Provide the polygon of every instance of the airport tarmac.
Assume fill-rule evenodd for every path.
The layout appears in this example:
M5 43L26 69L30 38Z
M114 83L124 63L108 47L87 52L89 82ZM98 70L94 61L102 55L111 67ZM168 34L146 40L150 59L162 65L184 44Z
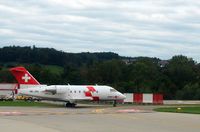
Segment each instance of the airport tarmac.
M153 106L120 106L114 108L110 106L83 106L85 105L74 108L50 108L28 107L0 107L0 125L1 131L12 132L10 131L31 132L42 132L46 131L51 132L105 132L103 131L110 132L186 132L190 131L195 132L199 132L200 128L200 115L190 114L164 113L156 112L152 111Z

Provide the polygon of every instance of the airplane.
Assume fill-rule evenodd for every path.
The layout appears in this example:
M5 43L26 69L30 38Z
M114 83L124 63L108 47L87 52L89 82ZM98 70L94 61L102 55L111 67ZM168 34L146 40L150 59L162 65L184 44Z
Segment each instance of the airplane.
M124 95L115 89L109 86L103 85L52 85L42 85L23 67L15 67L10 69L10 72L13 74L20 86L18 90L18 94L27 96L31 96L40 98L44 100L61 101L62 101L66 102L65 106L68 107L75 107L77 102L80 101L102 101L100 100L107 101L113 101L113 106L117 106L116 105L117 100L122 100L126 98Z

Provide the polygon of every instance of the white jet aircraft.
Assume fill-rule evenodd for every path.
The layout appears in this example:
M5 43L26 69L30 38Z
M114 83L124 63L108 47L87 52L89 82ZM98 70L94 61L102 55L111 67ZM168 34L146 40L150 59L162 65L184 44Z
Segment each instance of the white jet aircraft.
M90 85L52 85L48 86L46 85L42 85L23 67L15 67L10 69L11 73L13 74L20 85L21 87L22 88L18 89L18 94L29 96L31 96L41 98L45 100L62 101L66 102L66 107L75 107L76 103L79 101L87 100L90 101L98 101L102 100L107 101L114 101L113 106L115 106L117 100L121 100L126 99L124 95L113 88L109 86L102 86L94 85L96 86ZM27 88L23 88L24 85Z

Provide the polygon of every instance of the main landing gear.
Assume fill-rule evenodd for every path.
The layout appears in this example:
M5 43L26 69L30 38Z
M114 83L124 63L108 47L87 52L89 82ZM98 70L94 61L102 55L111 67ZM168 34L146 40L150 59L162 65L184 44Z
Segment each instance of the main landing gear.
M117 105L117 101L115 99L113 102L113 107L116 107Z
M71 108L75 108L76 104L74 103L67 102L65 105L66 107Z

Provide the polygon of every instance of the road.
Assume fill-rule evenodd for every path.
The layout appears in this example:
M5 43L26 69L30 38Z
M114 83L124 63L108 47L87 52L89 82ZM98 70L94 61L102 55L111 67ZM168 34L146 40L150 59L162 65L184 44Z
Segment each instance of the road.
M10 131L31 132L45 132L43 131L53 132L101 132L105 131L110 132L186 132L190 131L195 132L199 132L200 128L200 116L193 114L187 114L167 113L153 112L151 106L121 106L116 108L99 106L100 107L94 107L91 106L87 107L81 107L73 109L59 108L44 108L30 107L26 108L20 107L0 107L0 125L1 131L12 132Z

